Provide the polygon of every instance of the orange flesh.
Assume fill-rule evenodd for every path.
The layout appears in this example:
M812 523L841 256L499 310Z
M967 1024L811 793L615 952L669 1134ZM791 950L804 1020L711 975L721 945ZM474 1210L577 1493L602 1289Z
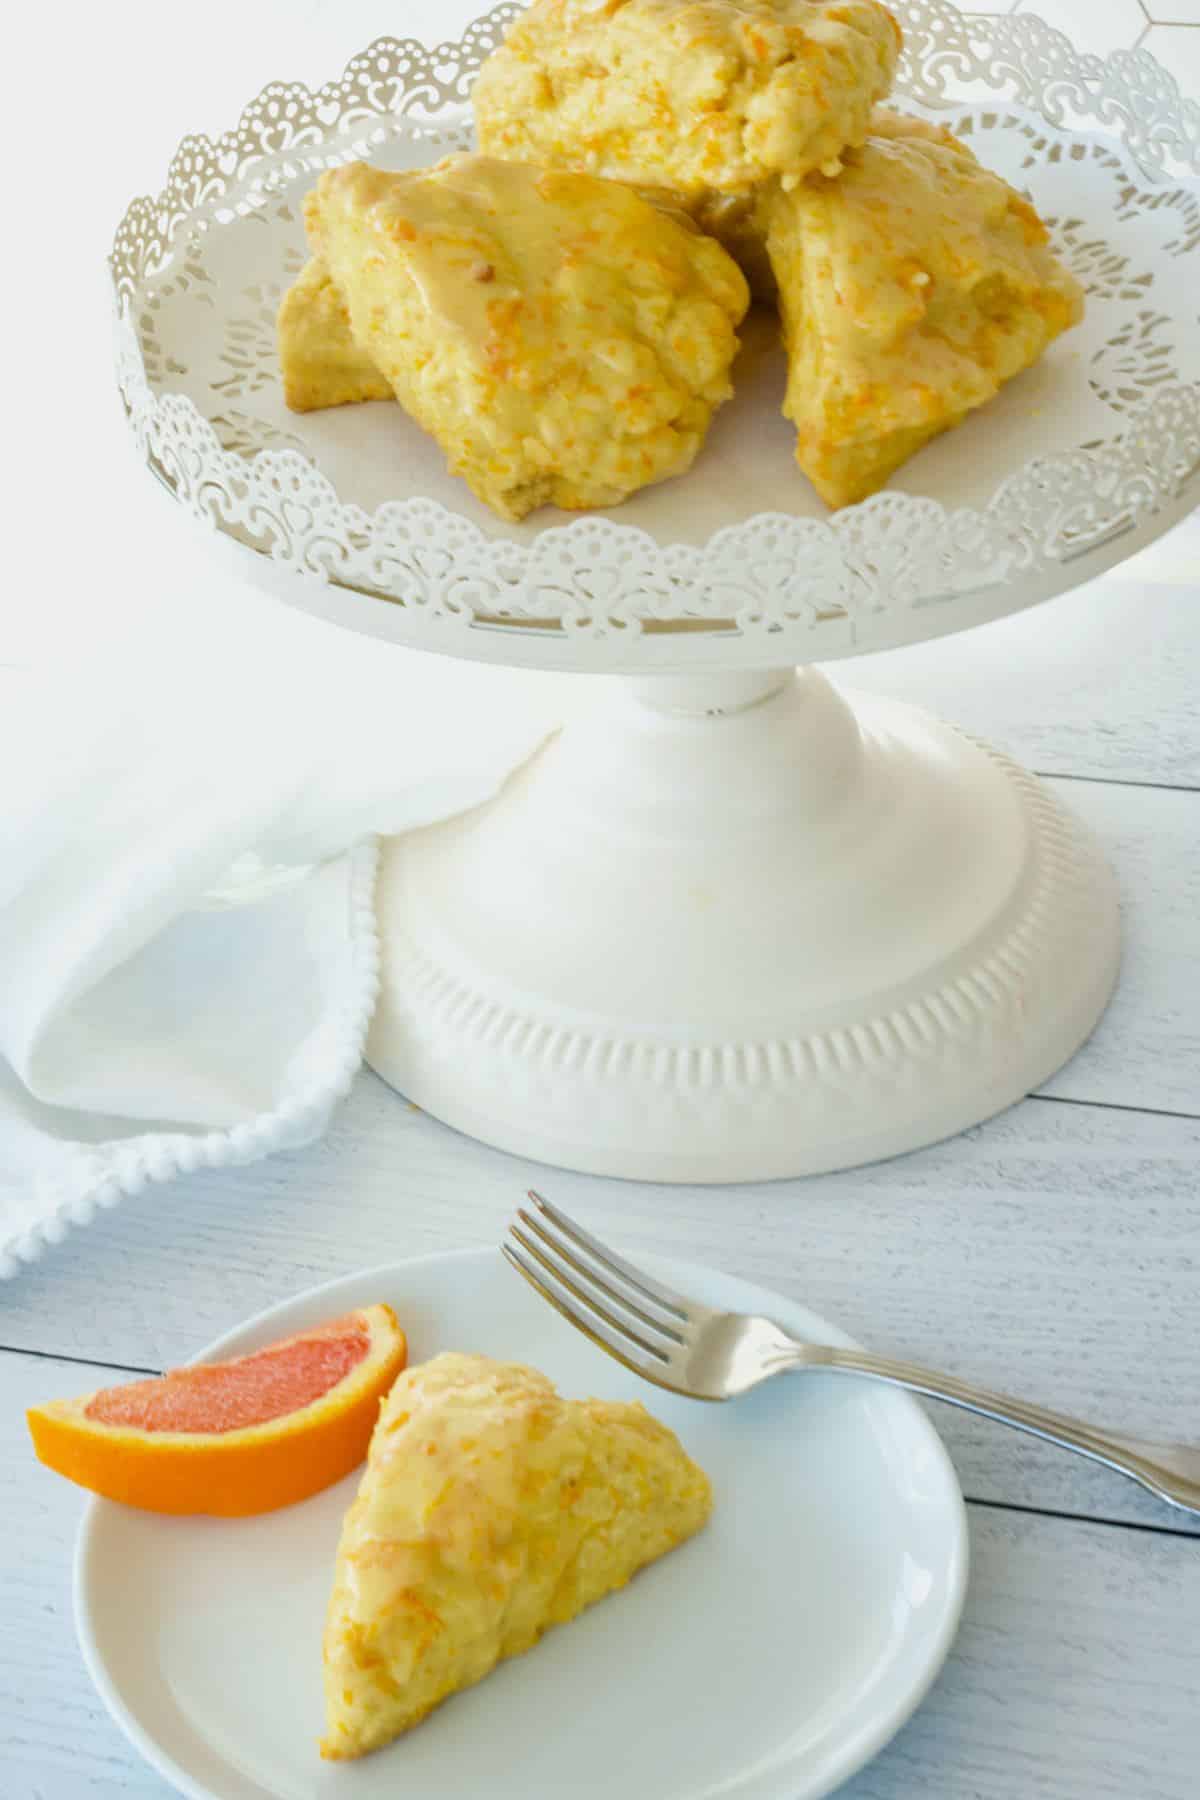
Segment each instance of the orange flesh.
M229 1362L172 1371L165 1376L98 1391L85 1409L86 1418L108 1425L133 1427L141 1430L212 1434L241 1430L299 1411L330 1391L365 1357L369 1348L369 1333L353 1318L334 1321L318 1335L296 1338Z

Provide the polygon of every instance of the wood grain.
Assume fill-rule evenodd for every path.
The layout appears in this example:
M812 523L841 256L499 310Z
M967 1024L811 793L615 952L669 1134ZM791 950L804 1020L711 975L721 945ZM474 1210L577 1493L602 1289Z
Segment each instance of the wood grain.
M809 1181L711 1189L616 1183L544 1169L488 1150L415 1110L365 1073L322 1143L250 1168L203 1174L127 1201L0 1290L0 1344L152 1367L180 1360L261 1307L347 1271L425 1252L498 1242L514 1202L535 1182L606 1237L638 1252L674 1254L717 1265L804 1300L877 1350L905 1355L1150 1438L1199 1438L1200 1307L1195 1304L1200 1253L1200 1123L1032 1099L985 1126L911 1157ZM971 1496L1157 1523L1175 1516L1123 1479L1013 1433L940 1408L936 1416ZM95 1385L83 1369L71 1387Z
M1200 1750L1200 1633L1200 1560L1194 1542L1170 1535L972 1508L972 1583L957 1648L925 1707L882 1757L842 1790L848 1800L1144 1800L1195 1800L1195 1773ZM141 1764L93 1696L72 1630L69 1588L71 1551L81 1505L77 1491L40 1468L27 1445L22 1407L78 1385L78 1367L9 1353L0 1357L0 1532L5 1547L4 1630L0 1635L0 1694L13 1696L0 1715L5 1744L0 1792L9 1800L166 1800L169 1788Z

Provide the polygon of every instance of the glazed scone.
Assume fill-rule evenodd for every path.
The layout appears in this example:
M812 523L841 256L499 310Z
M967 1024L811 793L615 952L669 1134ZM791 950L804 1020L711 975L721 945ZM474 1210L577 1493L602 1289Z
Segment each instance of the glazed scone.
M395 400L392 387L354 341L345 303L319 257L312 257L282 300L277 317L278 348L285 403L291 411L302 412L373 400ZM718 195L690 203L673 190L637 185L634 190L660 210L692 222L722 245L742 270L753 296L768 303L776 299L775 284L755 203L745 198L728 200Z
M313 256L283 298L277 316L278 351L286 406L300 412L371 400L392 400L392 387L354 341L346 305L321 259Z
M711 1485L671 1433L638 1404L563 1400L544 1376L531 1369L470 1355L444 1354L401 1375L383 1405L360 1489L344 1521L323 1644L328 1727L320 1749L325 1758L352 1758L378 1748L416 1724L451 1693L478 1682L501 1660L529 1650L549 1627L564 1623L703 1527L711 1510Z
M599 175L676 186L686 193L746 191L774 176L792 182L816 168L835 172L844 147L863 141L873 105L889 91L900 45L899 27L878 0L533 0L483 66L471 96L482 148L498 155L587 169Z
M285 404L293 411L304 412L375 400L393 401L393 388L353 338L347 306L320 257L313 256L281 300L277 315L277 341ZM694 210L669 189L639 189L652 204L684 221L692 220ZM712 226L694 219L721 241L722 233L717 220ZM736 228L730 231L730 254L739 260L733 244L739 241ZM738 215L747 211L743 202Z
M412 174L385 173L360 162L325 172L305 203L309 240L346 301L353 336L410 414L437 439L455 472L500 516L516 520L544 503L572 509L615 505L639 488L688 469L701 445L715 408L731 393L729 372L749 294L739 268L717 243L617 183L464 153Z
M836 182L815 176L788 194L777 189L765 203L767 243L780 294L790 367L784 412L798 427L797 460L827 504L837 508L872 494L917 449L994 396L1002 384L1035 361L1055 337L1083 316L1083 290L1047 247L1047 231L1030 205L943 128L881 109L866 143L847 157L847 166Z

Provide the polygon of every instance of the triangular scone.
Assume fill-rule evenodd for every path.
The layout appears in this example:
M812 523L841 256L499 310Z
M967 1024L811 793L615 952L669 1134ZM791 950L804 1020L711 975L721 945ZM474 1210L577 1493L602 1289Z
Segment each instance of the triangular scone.
M516 520L543 503L573 508L613 505L643 486L683 472L699 450L714 410L732 392L729 373L749 295L741 271L716 242L617 183L462 153L422 171L395 175L357 162L324 173L305 204L309 239L346 301L354 339L388 381L403 406L440 444L452 469L500 516Z
M325 1758L351 1758L380 1747L414 1725L447 1696L482 1679L498 1662L532 1647L548 1627L565 1622L704 1526L711 1509L711 1485L671 1433L638 1404L562 1400L546 1377L531 1369L470 1355L444 1354L401 1375L381 1409L361 1486L344 1522L323 1645L328 1729L320 1747Z
M300 412L371 400L392 400L392 387L354 340L345 303L320 258L311 258L280 304L277 321L278 348L285 402L290 409Z
M864 146L849 153L839 179L812 178L789 193L776 191L763 201L769 253L779 290L790 363L784 414L798 426L797 460L827 504L835 508L866 498L924 443L994 396L1003 383L1035 361L1053 339L1083 316L1083 290L1047 248L1047 232L1031 206L943 128L880 109Z
M549 165L582 168L598 175L676 187L686 192L745 193L771 177L793 182L814 169L835 170L844 147L863 141L874 104L888 93L901 42L899 26L878 0L536 0L511 23L503 44L485 61L471 96L481 147L492 154Z

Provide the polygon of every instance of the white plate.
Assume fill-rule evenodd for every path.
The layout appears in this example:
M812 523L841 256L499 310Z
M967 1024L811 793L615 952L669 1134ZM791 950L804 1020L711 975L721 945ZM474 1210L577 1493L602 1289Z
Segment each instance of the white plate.
M450 1347L538 1365L568 1394L642 1399L675 1430L713 1478L717 1504L711 1527L637 1580L443 1708L399 1743L356 1764L322 1764L315 1745L322 1724L321 1631L341 1518L359 1477L295 1507L250 1521L166 1518L95 1500L84 1518L77 1551L75 1593L79 1640L100 1696L141 1754L185 1795L206 1800L512 1800L716 1800L808 1800L828 1792L876 1753L918 1705L944 1661L958 1623L967 1572L967 1535L961 1494L942 1444L916 1403L896 1391L838 1376L784 1377L727 1406L683 1401L642 1384L573 1331L489 1249L413 1260L338 1280L266 1312L203 1353L230 1356L356 1306L386 1299L398 1310L415 1362ZM666 1281L715 1305L767 1313L797 1333L838 1344L851 1340L802 1307L716 1272L674 1262L654 1262Z

